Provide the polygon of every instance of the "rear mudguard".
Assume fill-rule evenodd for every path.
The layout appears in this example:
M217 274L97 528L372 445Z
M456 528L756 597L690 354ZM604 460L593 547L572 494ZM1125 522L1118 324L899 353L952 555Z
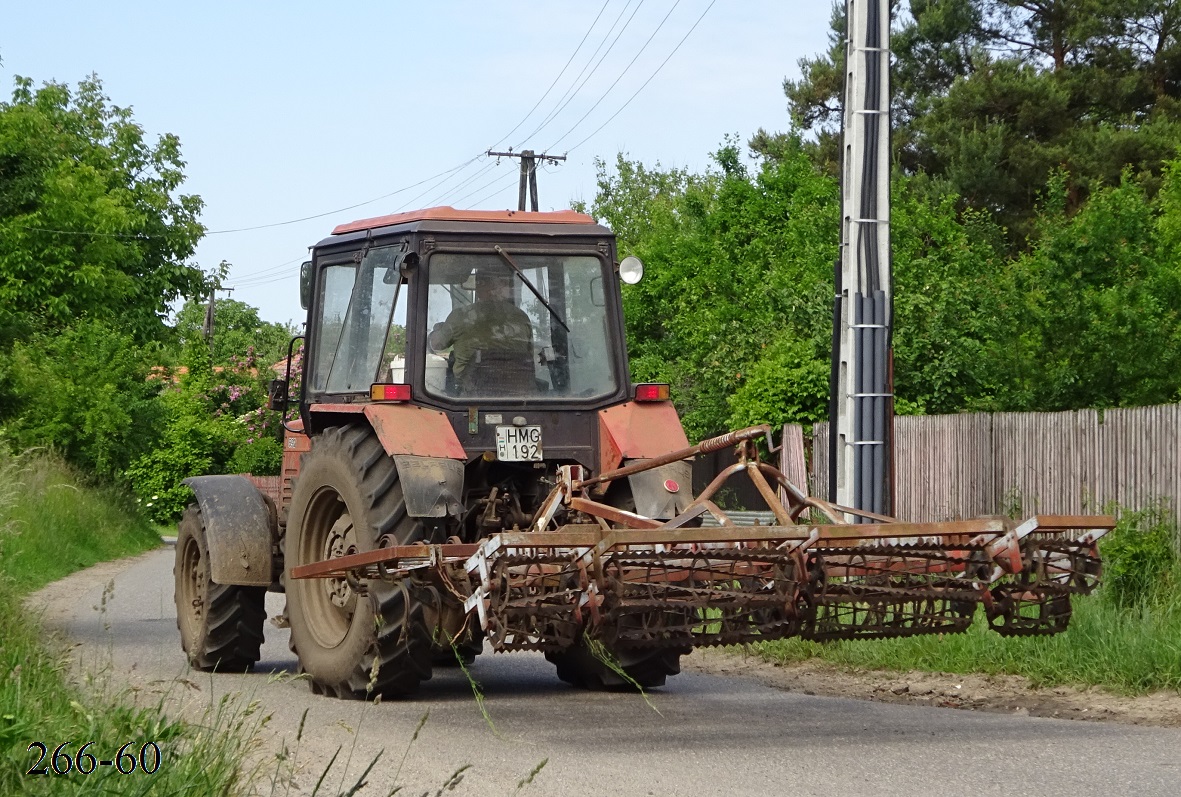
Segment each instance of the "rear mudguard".
M460 498L463 494L464 463L453 459L423 456L395 455L394 459L402 486L407 515L411 517L440 518L447 516L461 517L464 512Z
M679 461L633 474L627 477L634 501L636 512L647 517L660 520L670 520L689 507L693 500L691 485L692 475L692 464L687 461ZM631 465L645 460L625 460L624 465Z
M218 584L270 587L273 581L272 541L276 533L274 517L262 493L246 477L234 475L215 475L188 478L182 481L195 493L201 513L207 543L211 580Z

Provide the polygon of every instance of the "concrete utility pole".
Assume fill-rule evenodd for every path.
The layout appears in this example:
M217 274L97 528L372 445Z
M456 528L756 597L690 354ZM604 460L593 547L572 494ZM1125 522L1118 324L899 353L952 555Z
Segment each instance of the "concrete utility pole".
M847 0L846 80L843 119L841 256L836 275L830 437L830 498L842 505L884 514L892 514L893 462L892 284L890 230L890 0Z
M536 172L537 162L547 162L554 166L560 161L565 161L566 155L558 156L544 154L536 155L533 150L524 150L518 153L513 153L511 149L507 152L496 152L489 150L486 155L499 157L520 158L520 173L518 210L522 211L526 210L526 200L527 188L530 199L531 210L535 212L539 210L538 195Z

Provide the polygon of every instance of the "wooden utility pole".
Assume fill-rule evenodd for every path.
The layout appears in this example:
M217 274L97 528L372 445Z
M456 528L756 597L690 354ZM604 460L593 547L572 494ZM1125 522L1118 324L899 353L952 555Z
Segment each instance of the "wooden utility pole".
M213 351L213 342L215 322L215 294L219 290L229 293L233 292L234 288L221 288L218 280L213 285L210 290L203 327L203 335L209 344L211 355Z
M538 155L532 150L524 150L515 154L510 148L508 152L495 152L490 150L486 153L490 156L516 158L520 158L520 174L518 210L522 211L526 210L526 200L527 192L530 199L531 210L535 212L539 210L536 170L538 162L547 162L554 166L560 161L565 161L566 155L558 156L543 153Z

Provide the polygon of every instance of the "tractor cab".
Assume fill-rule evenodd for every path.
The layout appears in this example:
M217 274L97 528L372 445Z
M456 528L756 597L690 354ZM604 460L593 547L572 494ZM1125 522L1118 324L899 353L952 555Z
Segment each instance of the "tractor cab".
M401 402L443 411L470 451L487 448L483 427L523 410L551 411L552 445L589 466L598 433L592 411L631 399L620 296L620 278L612 233L588 216L573 212L458 211L450 208L435 208L343 224L316 246L304 276L309 315L300 412L308 431L341 423L340 413L359 404ZM578 430L557 422L557 412L588 410Z

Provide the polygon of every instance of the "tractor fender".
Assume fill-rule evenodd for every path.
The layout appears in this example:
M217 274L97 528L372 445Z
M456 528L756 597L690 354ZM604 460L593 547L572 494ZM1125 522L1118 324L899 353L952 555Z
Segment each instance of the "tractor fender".
M182 483L190 487L196 496L206 534L211 580L218 584L268 587L272 585L272 546L274 518L262 492L245 477L236 475L215 475L186 478Z
M687 461L678 461L627 476L637 513L653 519L666 520L674 518L687 508L692 501L692 464ZM625 466L645 461L640 459L625 461Z
M464 472L464 462L448 458L408 455L394 455L393 457L401 483L407 514L412 517L426 517L437 518L462 515L463 509L460 498L463 494Z
M670 401L649 403L627 402L602 410L599 414L600 438L600 473L612 470L623 464L628 465L689 447L683 427ZM631 475L628 479L637 513L655 519L671 519L688 507L692 500L692 466L690 461L680 461Z
M600 474L615 469L625 460L650 459L678 450L688 448L689 444L681 422L671 401L649 403L627 402L599 411L600 452L599 457Z

